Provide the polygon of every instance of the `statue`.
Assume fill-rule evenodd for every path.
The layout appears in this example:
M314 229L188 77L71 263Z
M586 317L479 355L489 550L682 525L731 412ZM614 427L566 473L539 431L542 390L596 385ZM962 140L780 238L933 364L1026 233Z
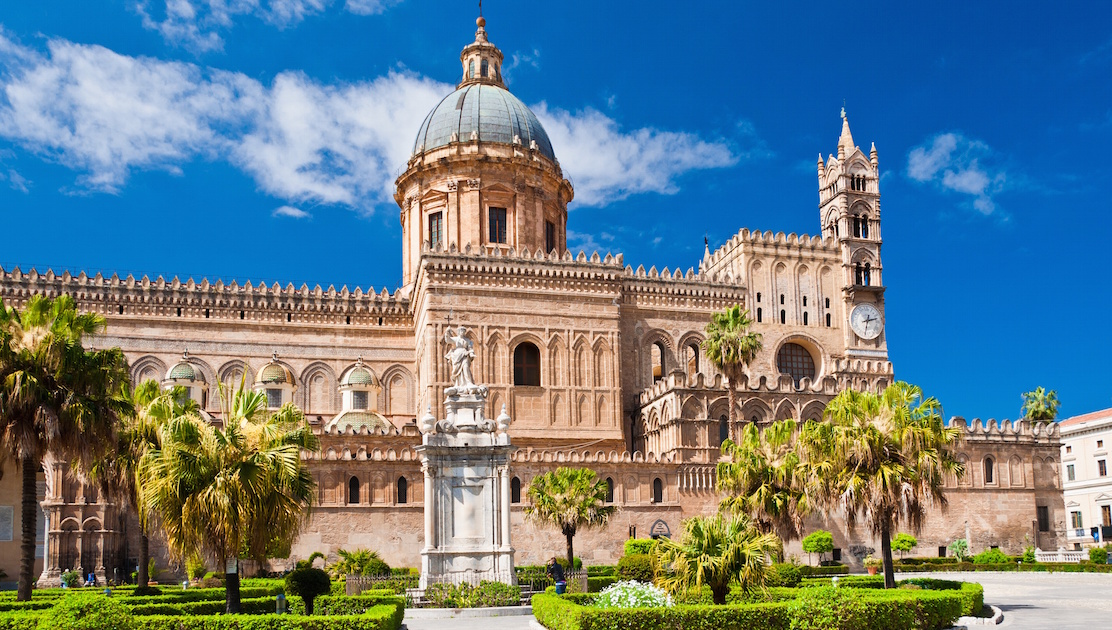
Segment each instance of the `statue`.
M475 356L473 345L466 327L460 326L453 331L450 327L446 330L444 340L451 348L444 357L451 363L453 386L446 390L447 395L481 394L485 397L488 388L475 384L471 370L471 363Z

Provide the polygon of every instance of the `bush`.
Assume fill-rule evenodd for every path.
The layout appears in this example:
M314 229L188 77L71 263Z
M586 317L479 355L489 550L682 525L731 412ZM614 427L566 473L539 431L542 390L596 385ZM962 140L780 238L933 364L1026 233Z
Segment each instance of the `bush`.
M204 577L207 571L203 557L198 554L191 554L186 560L186 569L187 577L192 580L198 580Z
M133 589L130 595L134 597L138 597L157 596L162 594L162 592L159 588L150 586L142 585Z
M135 623L136 630L252 630L397 630L401 626L403 610L391 605L379 605L361 615L328 617L300 615L246 615L242 614L214 616L153 616L136 618Z
M1089 551L1089 559L1091 563L1103 564L1107 563L1108 551L1104 548L1091 548Z
M606 576L588 577L588 591L591 593L596 593L619 581L619 577L611 575Z
M655 554L630 554L622 557L618 564L618 576L623 579L628 580L634 580L644 582L652 582L655 577Z
M300 596L304 599L307 613L312 616L314 600L317 596L330 594L331 585L328 573L321 569L311 568L299 568L288 574L285 579L285 594Z
M770 587L798 587L802 579L802 574L800 567L790 564L774 564L766 574L766 579L765 586Z
M806 565L798 567L802 576L806 577L815 576L820 576L843 575L848 574L849 570L847 566L839 563L831 565L817 567L807 566Z
M967 541L964 539L957 539L950 544L948 548L949 552L960 561L965 561L969 556L969 550Z
M130 630L134 627L132 613L116 599L98 594L89 594L75 594L64 597L51 609L40 618L40 626L54 630Z
M615 583L599 593L593 605L598 608L636 608L669 607L673 605L671 596L656 586L635 581L624 581Z
M366 594L355 596L321 596L317 598L315 605L315 614L327 616L332 615L361 615L379 605L393 605L401 609L405 608L405 598L386 591L367 591L371 595Z
M1012 562L1011 558L998 549L988 549L974 556L972 560L974 564L997 564L1010 563Z
M69 588L76 588L82 585L82 577L77 571L69 570L61 574L61 583Z
M734 630L788 630L787 603L767 603L738 606L683 606L624 609L601 609L590 606L589 598L556 596L551 594L539 594L532 597L533 615L542 625L552 630L597 630L615 628L635 630L653 630L657 628L682 628L686 630L720 630L727 628Z
M833 538L830 532L823 530L817 530L804 538L801 543L803 550L809 554L816 553L820 555L820 561L825 553L833 552L834 547Z
M1025 547L1024 552L1022 556L1022 562L1025 564L1034 564L1036 561L1036 559L1034 547L1029 545Z
M638 539L627 539L624 544L624 555L629 556L629 555L650 554L656 553L657 540L650 538L640 538Z
M456 585L442 583L429 585L425 591L425 599L437 607L448 608L473 608L515 605L520 602L521 592L520 587L508 585L500 582L482 581L477 587L466 583Z

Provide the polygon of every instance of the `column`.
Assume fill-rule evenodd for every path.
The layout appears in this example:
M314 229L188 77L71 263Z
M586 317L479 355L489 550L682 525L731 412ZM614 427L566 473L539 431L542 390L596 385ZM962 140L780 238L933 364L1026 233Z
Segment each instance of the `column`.
M502 537L501 544L503 549L510 549L510 530L511 524L510 513L511 493L509 467L505 466L501 468L501 506L502 504L501 519Z
M434 477L431 468L426 464L424 467L424 521L425 549L430 550L436 547L434 538L435 520L434 514L436 507L434 504Z

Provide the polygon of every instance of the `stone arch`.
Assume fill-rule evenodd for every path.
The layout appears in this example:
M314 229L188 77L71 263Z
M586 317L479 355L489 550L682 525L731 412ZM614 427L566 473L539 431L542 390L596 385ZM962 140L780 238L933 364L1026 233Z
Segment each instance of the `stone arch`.
M564 400L560 394L558 393L553 395L550 411L550 425L562 424L558 421L562 415L566 418L566 411L563 409L564 405Z
M752 398L744 403L741 408L739 418L744 422L754 422L754 417L757 424L769 421L773 418L773 411L771 406L766 402L760 399Z
M960 478L956 480L956 485L964 487L972 487L972 482L973 474L970 468L970 458L964 453L957 453L957 460L962 466L965 472Z
M506 344L500 333L495 330L488 338L486 344L486 351L483 356L486 360L486 366L487 382L491 384L504 384L508 382L505 365L507 355L506 352Z
M574 343L573 348L572 357L573 385L580 387L588 387L591 381L591 373L592 353L585 337L579 336Z
M552 386L566 386L568 383L568 353L567 346L561 335L555 334L549 342L548 347L549 360L548 363L548 383Z
M809 420L822 420L826 404L817 400L812 400L805 404L801 410L799 419L801 422L805 422Z
M1021 488L1026 486L1023 461L1017 456L1014 455L1010 458L1008 467L1009 475L1009 483L1011 487L1017 487Z
M218 379L221 384L230 391L233 391L240 386L241 381L245 384L245 388L249 388L253 383L255 373L247 362L239 359L233 359L223 364L217 371Z
M689 396L682 405L680 416L681 418L690 420L702 418L703 412L701 400L695 396Z
M335 413L339 407L338 379L332 368L323 362L317 361L309 364L303 371L299 379L303 386L298 390L295 401L307 415L314 415L318 414L329 415Z
M803 347L811 356L815 369L815 377L811 381L811 386L822 379L826 371L825 353L821 344L811 335L800 333L794 333L786 336L776 345L775 351L771 353L771 365L769 366L771 373L780 375L778 361L780 350L787 344L791 343ZM802 381L799 386L803 386Z
M146 380L155 380L159 382L165 379L168 369L165 363L156 357L149 355L138 358L131 366L131 378L133 385L137 385Z
M592 368L593 376L593 383L595 387L608 387L612 385L613 381L611 367L613 363L610 344L604 339L600 339L595 342L593 355L594 361Z
M718 419L723 416L729 417L729 404L727 395L711 400L708 406L708 417L715 419Z
M516 376L515 372L516 368L514 362L518 355L517 350L519 346L526 343L531 344L536 349L538 362L539 362L537 376L542 379L545 375L547 364L547 346L537 334L530 332L524 332L518 334L511 338L507 345L507 355L510 359L510 364L508 370L508 377L511 382L515 382ZM541 379L537 386L545 386L550 384Z
M795 404L788 400L784 400L779 403L776 410L775 419L776 421L795 418L797 414Z
M653 329L644 334L638 348L641 356L640 361L641 371L643 375L643 382L645 386L650 386L657 380L665 378L670 371L678 366L675 356L675 342L667 332L659 329ZM659 366L654 362L654 349L659 352Z
M601 395L598 400L597 405L597 412L595 418L596 425L601 426L608 426L612 424L612 421L608 399L605 395Z
M689 331L681 336L678 345L681 362L680 368L683 369L689 381L699 374L706 375L710 373L708 364L702 348L702 343L705 339L704 335L693 331ZM755 318L754 313L750 316Z
M402 365L396 364L387 368L383 373L381 381L383 385L382 402L380 409L384 409L386 415L415 415L414 395L415 391L413 377L409 370Z
M587 395L580 395L577 402L577 408L575 424L580 425L588 425L592 423L590 407Z

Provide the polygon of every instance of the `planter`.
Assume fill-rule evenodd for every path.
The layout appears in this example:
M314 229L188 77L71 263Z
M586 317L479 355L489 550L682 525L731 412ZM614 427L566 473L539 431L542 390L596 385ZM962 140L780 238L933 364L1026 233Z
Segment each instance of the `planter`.
M871 567L866 567L867 570L869 575L872 576L877 575L878 571L878 567L869 566Z

